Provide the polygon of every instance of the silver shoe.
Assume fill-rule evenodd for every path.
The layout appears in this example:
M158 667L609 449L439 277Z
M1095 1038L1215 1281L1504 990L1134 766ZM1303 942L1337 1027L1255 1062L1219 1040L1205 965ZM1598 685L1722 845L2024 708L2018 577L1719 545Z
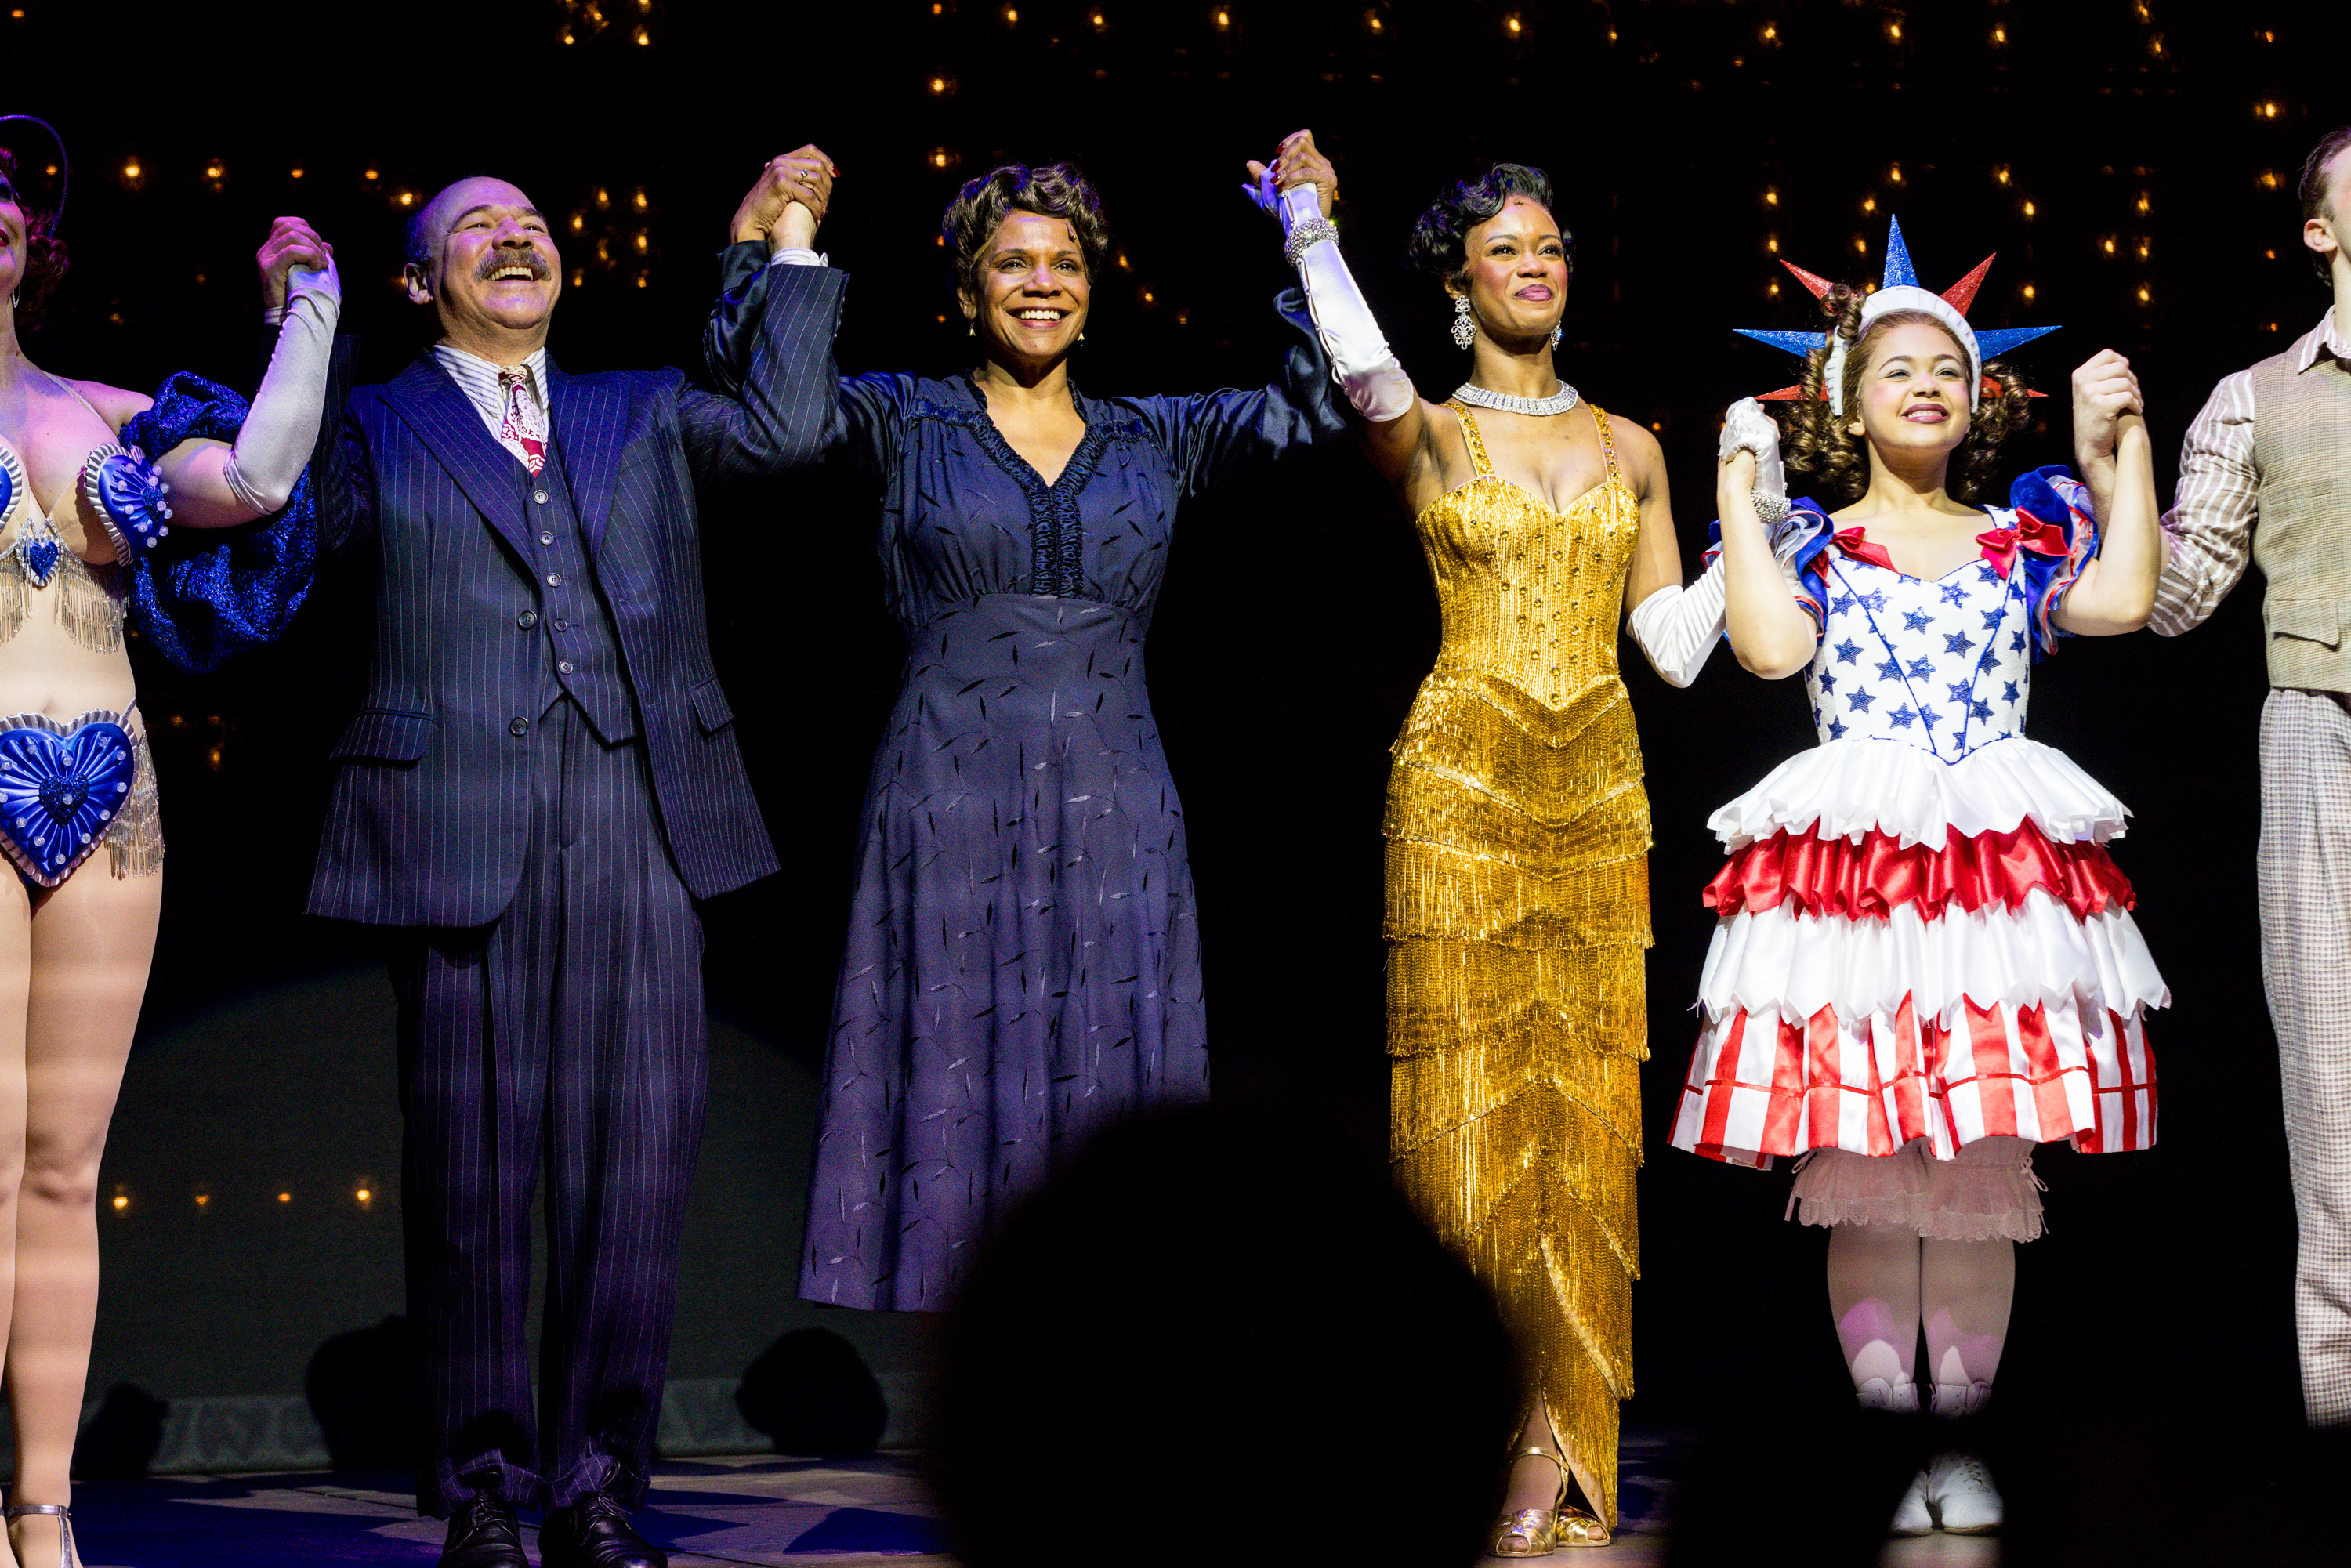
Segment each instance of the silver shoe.
M0 1510L0 1518L12 1521L28 1515L49 1515L57 1517L60 1527L61 1549L58 1568L78 1568L78 1559L75 1545L68 1508L63 1505L24 1503L13 1503Z

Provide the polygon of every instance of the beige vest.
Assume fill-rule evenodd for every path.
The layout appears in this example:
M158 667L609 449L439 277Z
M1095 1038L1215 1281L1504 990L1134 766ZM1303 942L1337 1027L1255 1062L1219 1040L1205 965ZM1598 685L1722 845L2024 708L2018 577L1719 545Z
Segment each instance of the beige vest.
M2351 620L2351 370L2324 352L2307 371L2297 372L2291 350L2252 366L2255 461L2260 477L2252 557L2265 577L2264 619L2269 680L2273 687L2351 693L2351 651L2343 646L2343 632Z

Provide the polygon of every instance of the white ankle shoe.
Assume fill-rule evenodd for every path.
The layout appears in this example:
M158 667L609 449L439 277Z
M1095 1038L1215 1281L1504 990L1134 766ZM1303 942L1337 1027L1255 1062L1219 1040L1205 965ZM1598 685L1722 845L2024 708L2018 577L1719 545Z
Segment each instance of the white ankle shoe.
M1946 1454L1932 1459L1924 1477L1924 1501L1930 1504L1943 1531L1962 1534L1987 1533L1999 1531L2003 1520L2002 1502L1983 1464L1970 1455Z
M1916 1383L1907 1381L1896 1385L1884 1378L1872 1377L1859 1385L1856 1391L1858 1404L1865 1409L1886 1410L1899 1414L1916 1414L1921 1408Z
M1927 1502L1928 1474L1922 1471L1916 1476L1903 1496L1889 1527L1890 1534L1898 1537L1925 1536L1934 1530L1934 1521Z

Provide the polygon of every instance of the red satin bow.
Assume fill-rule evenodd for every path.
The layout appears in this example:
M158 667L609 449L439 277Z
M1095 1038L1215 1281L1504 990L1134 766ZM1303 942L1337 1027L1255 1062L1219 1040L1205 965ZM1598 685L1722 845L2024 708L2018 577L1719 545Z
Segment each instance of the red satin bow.
M1888 554L1882 546L1867 539L1864 527L1856 526L1833 534L1833 543L1847 555L1881 567L1890 571L1896 570Z
M2020 548L2043 555L2062 558L2070 551L2063 528L2019 512L2019 527L1991 530L1977 536L1983 558L2006 575L2011 569L2016 552Z

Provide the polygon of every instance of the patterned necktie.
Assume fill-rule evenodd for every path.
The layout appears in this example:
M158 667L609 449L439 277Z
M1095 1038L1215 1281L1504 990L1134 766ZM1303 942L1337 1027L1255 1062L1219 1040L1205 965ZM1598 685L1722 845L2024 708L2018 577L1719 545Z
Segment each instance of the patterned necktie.
M544 434L530 401L523 394L527 372L521 368L500 368L498 374L505 395L505 410L498 438L521 459L530 473L536 476L545 465Z

